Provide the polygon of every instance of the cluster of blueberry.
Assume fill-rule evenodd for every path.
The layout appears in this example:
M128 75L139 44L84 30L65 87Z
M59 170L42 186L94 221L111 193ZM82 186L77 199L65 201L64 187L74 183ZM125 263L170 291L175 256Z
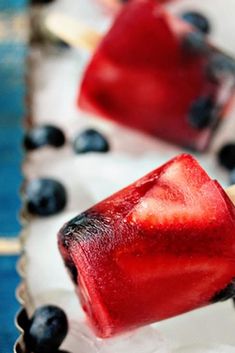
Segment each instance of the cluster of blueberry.
M27 209L31 214L42 216L48 216L56 214L64 209L67 203L67 194L64 186L59 182L53 179L45 178L41 178L29 181L25 189L25 194ZM26 133L24 140L24 146L27 151L32 151L47 146L58 148L64 146L66 139L62 130L57 127L49 125L34 127ZM73 148L75 153L79 154L92 152L101 153L109 152L110 146L106 138L99 132L93 129L86 129L75 137L73 144Z
M55 306L51 305L47 305L39 308L36 310L32 318L27 321L27 327L25 327L25 331L24 338L25 344L27 351L37 353L70 353L66 351L58 350L64 340L68 332L69 327L68 322L66 315L63 310Z
M28 131L24 139L24 146L27 151L31 151L46 146L50 146L55 148L59 148L65 145L66 139L64 134L62 130L57 127L50 125L42 125L34 128ZM106 138L99 132L93 129L87 129L82 132L78 134L75 138L73 142L73 146L74 152L78 154L92 152L108 152L110 148L109 144Z
M28 351L36 353L70 353L59 349L68 332L68 323L66 315L63 310L55 306L49 305L38 308L35 312L32 318L28 320L28 323L25 329L24 341ZM28 183L25 190L26 203L28 211L32 214L43 216L47 216L55 214L61 211L65 208L67 201L67 194L64 186L59 182L53 179L43 178L35 179ZM62 130L57 127L49 125L45 125L32 128L25 135L23 144L26 151L33 151L48 146L55 148L59 148L65 145L66 141L66 137ZM108 141L101 133L93 129L86 129L75 137L73 144L74 151L78 154L93 152L108 152L110 148Z

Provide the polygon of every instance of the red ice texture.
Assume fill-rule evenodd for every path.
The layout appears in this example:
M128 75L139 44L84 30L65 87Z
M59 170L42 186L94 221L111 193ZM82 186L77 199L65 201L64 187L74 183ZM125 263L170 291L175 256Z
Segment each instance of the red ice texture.
M106 199L65 225L59 234L59 247L67 267L72 271L78 294L89 321L99 337L108 337L137 327L169 318L206 305L220 299L219 293L225 289L235 278L235 210L232 203L219 184L210 178L193 157L184 154L172 160L129 186Z

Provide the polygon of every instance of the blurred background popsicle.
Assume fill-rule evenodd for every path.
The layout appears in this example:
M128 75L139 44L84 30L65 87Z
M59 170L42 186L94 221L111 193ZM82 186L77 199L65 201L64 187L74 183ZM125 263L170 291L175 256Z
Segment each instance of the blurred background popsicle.
M222 52L209 42L204 33L191 26L185 21L169 13L154 1L150 0L143 1L133 1L127 4L117 17L108 33L102 38L101 34L92 29L64 16L54 14L48 17L46 21L47 27L73 45L87 49L97 48L85 72L84 77L79 93L78 103L81 108L99 117L103 117L163 139L191 149L202 151L208 147L215 131L227 114L234 98L235 78L235 63L233 59Z
M81 108L101 116L183 146L202 151L208 146L214 131L223 118L234 95L235 79L234 71L235 63L208 43L202 33L193 29L177 18L170 15L160 6L149 0L141 2L132 2L125 7L106 36L98 47L85 73L79 96L78 103Z

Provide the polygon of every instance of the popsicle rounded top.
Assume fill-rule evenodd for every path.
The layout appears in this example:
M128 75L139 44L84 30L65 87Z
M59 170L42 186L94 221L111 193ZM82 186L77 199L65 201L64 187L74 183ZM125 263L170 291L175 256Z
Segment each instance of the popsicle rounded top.
M191 310L231 297L235 292L234 284L235 272L235 207L227 195L218 183L210 178L193 157L184 153L122 190L116 193L70 221L59 231L58 240L61 254L74 282L83 307L90 323L100 337L108 337L144 325L178 315Z

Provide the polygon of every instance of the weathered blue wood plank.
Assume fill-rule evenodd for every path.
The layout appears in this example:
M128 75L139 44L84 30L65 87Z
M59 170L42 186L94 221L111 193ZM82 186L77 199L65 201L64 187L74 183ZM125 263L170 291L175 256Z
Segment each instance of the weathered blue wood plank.
M14 343L18 335L16 328L14 326L14 318L16 313L18 309L18 304L15 298L15 289L18 284L19 280L15 269L16 265L17 257L5 256L0 258L0 277L1 281L0 290L0 353L12 353Z
M22 11L26 6L28 2L27 0L0 0L0 11L10 11L8 12Z
M22 180L21 170L22 154L22 147L21 149L23 131L22 128L22 122L25 115L25 81L27 46L23 40L21 35L12 33L15 16L22 16L26 6L27 0L0 0L0 21L3 26L8 26L6 33L9 34L5 40L0 42L0 235L9 236L9 237L18 235L20 228L18 217L20 206L19 190ZM15 290L19 280L15 269L17 257L13 256L1 256L0 262L0 353L12 353L14 343L18 335L18 333L14 325L14 317L18 309L18 304L15 298Z
M25 97L26 93L25 82L25 69L26 47L25 43L18 43L14 45L8 42L0 43L0 234L12 236L18 234L20 227L18 220L18 214L20 206L19 192L18 192L22 179L20 168L22 157L22 150L21 146L22 136L22 121L26 113L25 108Z

